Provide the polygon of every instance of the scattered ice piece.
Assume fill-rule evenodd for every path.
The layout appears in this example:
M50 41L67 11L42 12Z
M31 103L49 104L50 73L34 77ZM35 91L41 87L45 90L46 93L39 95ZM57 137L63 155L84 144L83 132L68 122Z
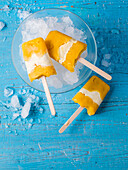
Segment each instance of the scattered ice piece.
M55 76L51 76L48 80L48 84L51 86L52 86L56 88L62 88L63 85L61 81Z
M11 9L10 10L9 5L5 5L2 9L4 11L10 11Z
M67 84L73 85L74 83L78 82L78 76L74 71L73 73L68 71L63 74L63 79L66 83L67 81Z
M26 18L30 15L32 14L28 11L24 11L18 10L18 18L19 16L20 20L24 20Z
M41 122L41 120L39 118L38 121L39 125Z
M14 94L14 90L12 88L8 87L7 86L4 90L4 96L7 97L12 96Z
M31 89L32 93L34 90L32 87Z
M33 122L33 118L32 117L29 121L31 124Z
M7 100L7 103L5 103L0 100L0 103L7 109L11 108L10 107L10 105Z
M5 128L9 128L8 124L5 124Z
M5 115L4 114L3 119L5 119L9 116Z
M18 136L20 134L16 131L18 130L14 130L15 135Z
M27 102L32 103L32 99L33 98L29 97L27 98Z
M13 120L17 119L19 117L19 113L14 113L12 119Z
M120 33L120 30L115 28L114 27L111 31L111 33L118 34Z
M41 106L39 109L40 113L43 113L44 110Z
M0 22L0 31L5 27L5 23L1 21Z
M21 107L18 96L17 95L13 95L15 96L12 96L11 101L11 106L15 108L16 109Z
M21 118L18 118L18 121L21 122Z
M11 129L10 131L9 129L8 133L12 133Z
M29 98L32 98L30 99L35 100L36 98L36 96L34 95L30 95Z
M27 89L26 92L27 93L29 94L31 91L30 89Z
M111 54L104 54L103 57L104 59L108 59L108 61L111 57Z
M106 67L110 67L108 66L112 64L110 63L109 63L105 60L103 59L101 62L102 65Z
M3 42L5 42L7 38L8 37L4 37Z
M28 126L29 129L32 128L33 124L29 123Z
M35 90L34 89L34 93L37 93L39 91Z
M30 98L28 98L25 104L22 109L21 113L21 117L25 119L27 117L28 117L30 110L31 106L31 102L32 102Z
M35 101L36 99L36 103L39 103L40 99L37 95Z
M30 94L28 97L27 101L31 102L32 103L36 103L36 105L39 101L40 100L38 96L36 96L33 94L34 95Z
M19 94L23 94L22 95L26 94L26 90L24 89L20 89L19 92Z

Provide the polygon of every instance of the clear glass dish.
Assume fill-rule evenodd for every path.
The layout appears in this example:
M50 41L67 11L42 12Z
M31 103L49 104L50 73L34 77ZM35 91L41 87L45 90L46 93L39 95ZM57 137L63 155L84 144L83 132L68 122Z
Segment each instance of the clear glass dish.
M22 36L22 32L24 27L26 23L27 22L34 18L34 19L50 17L55 17L58 19L58 23L62 18L63 17L68 17L72 20L74 28L77 29L82 30L84 33L82 38L82 41L87 43L87 53L86 60L87 60L93 64L95 65L97 58L97 48L95 39L92 32L88 26L80 17L73 13L69 11L61 9L44 9L33 14L28 17L21 23L16 32L13 39L12 44L12 60L15 68L17 72L24 81L29 85L37 90L44 92L43 86L40 80L36 80L32 82L29 80L27 72L24 66L23 59L21 51L21 44L23 43ZM49 82L49 78L47 78L49 86L50 92L53 93L62 93L73 89L80 85L88 78L92 71L88 68L84 66L79 71L78 80L77 82L73 84L71 83L69 84L65 82L62 87L58 88L56 88L50 85L50 82L53 77L51 76L50 80ZM53 61L55 65L55 67L58 71L58 67L63 67L62 69L65 73L66 69L64 67L57 63L58 62ZM64 24L62 25L66 27L66 23L62 23ZM77 40L81 40L81 39L78 38ZM84 52L82 56L85 55ZM77 69L77 65L78 65L77 63L76 67ZM55 75L54 78L55 80Z

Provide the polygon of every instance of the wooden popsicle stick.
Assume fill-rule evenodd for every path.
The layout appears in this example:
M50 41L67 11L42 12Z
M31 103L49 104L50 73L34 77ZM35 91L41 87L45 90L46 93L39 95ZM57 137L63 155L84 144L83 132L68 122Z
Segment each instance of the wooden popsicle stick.
M48 86L46 79L46 77L44 76L42 77L41 77L44 89L48 102L51 112L52 115L55 115L56 114L55 110L51 96Z
M86 60L84 58L80 57L78 60L78 61L86 66L100 75L108 80L111 80L113 78L111 76L100 69Z
M66 122L61 128L60 127L59 133L63 133L65 130L72 122L81 112L81 111L85 108L80 106L74 113Z

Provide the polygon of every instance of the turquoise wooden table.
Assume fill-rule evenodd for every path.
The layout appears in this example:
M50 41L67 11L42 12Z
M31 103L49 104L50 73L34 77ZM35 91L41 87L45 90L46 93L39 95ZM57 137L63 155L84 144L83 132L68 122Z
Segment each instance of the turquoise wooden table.
M70 170L75 169L79 170L92 169L128 169L128 136L127 138L128 130L127 126L128 116L128 16L128 0L109 0L105 1L99 0L87 0L73 0L75 1L67 0L46 0L42 1L28 0L9 0L11 1L0 0L0 21L4 22L6 25L4 29L0 31L0 169L68 169ZM85 109L62 135L57 132L63 124L73 113L78 107L71 99L84 84L71 91L61 94L51 94L57 111L57 117L51 117L48 104L44 93L36 91L28 86L18 75L12 63L11 56L11 45L13 36L20 23L23 18L19 18L18 10L27 11L33 13L45 8L60 8L68 10L80 16L91 28L96 38L98 49L98 59L96 65L113 76L112 81L107 82L112 88L98 110L97 114L89 118ZM22 102L24 103L27 94L33 94L40 97L40 106L38 109L33 107L31 117L24 120L13 118L13 114L18 112L8 107L11 97L4 97L4 89L7 87L13 88L15 96L21 93L20 97ZM107 53L110 58L105 65L103 59L104 58Z

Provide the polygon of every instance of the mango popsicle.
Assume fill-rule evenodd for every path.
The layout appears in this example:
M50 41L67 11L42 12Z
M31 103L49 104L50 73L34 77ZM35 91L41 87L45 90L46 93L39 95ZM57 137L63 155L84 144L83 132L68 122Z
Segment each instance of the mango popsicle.
M85 107L87 110L88 115L94 115L97 110L99 106L102 102L104 99L106 95L110 89L109 85L106 84L106 83L96 76L92 76L89 80L80 90L73 98L72 100L76 103L78 103L81 107Z
M48 49L50 56L55 60L61 64L67 69L72 72L74 72L75 65L79 56L81 55L81 53L87 49L87 44L81 42L76 40L71 37L64 34L58 31L50 31L48 35L45 40L46 45Z
M72 100L76 103L78 103L80 106L75 112L67 121L64 125L60 128L59 133L62 133L71 123L80 113L85 107L87 110L88 115L90 116L95 114L98 108L104 99L110 89L109 85L96 76L92 76L88 81L80 90L73 98Z
M53 65L50 57L49 56L47 48L43 39L44 38L37 38L32 40L31 40L22 44L23 57L24 59L28 74L30 81L32 82L33 80L41 78L44 88L49 105L52 115L55 115L55 110L50 93L46 79L46 77L50 77L48 76L56 74L56 71Z
M81 57L80 56L87 48L87 44L84 43L76 40L71 37L64 34L58 31L50 31L45 40L46 45L48 49L50 56L55 60L61 64L67 69L71 72L74 72L74 69L77 62L78 61L97 73L108 80L111 80L112 78L111 76L100 69L88 61Z
M24 59L28 74L30 81L32 82L33 80L41 78L42 76L49 77L51 75L57 74L48 53L47 48L43 39L44 38L37 38L32 40L31 40L22 44L23 57Z

